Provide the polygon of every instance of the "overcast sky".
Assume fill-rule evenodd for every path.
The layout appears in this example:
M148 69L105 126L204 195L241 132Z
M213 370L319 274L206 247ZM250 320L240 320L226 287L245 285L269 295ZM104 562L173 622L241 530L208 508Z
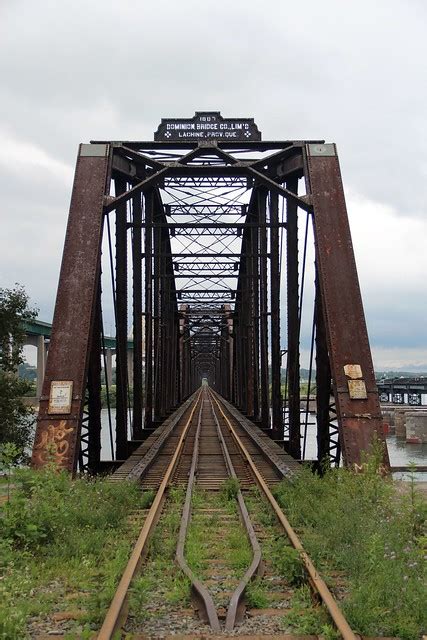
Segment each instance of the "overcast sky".
M0 188L1 192L0 287L9 287L18 281L26 287L43 320L51 321L78 143L96 139L150 139L161 117L191 117L195 110L220 110L224 116L254 117L265 139L325 139L338 145L358 267L376 369L409 368L427 370L427 127L426 112L427 90L427 3L423 0L300 0L228 1L218 0L94 1L0 0Z

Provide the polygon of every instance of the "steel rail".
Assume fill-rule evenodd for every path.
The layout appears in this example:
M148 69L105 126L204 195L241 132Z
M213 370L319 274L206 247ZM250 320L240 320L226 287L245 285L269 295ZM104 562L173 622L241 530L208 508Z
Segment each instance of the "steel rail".
M195 402L177 445L175 452L169 464L140 533L109 608L96 640L111 640L121 627L127 617L128 594L131 583L137 572L150 535L160 515L163 504L165 492L180 456L183 445L201 397L202 391L200 391Z
M223 410L220 403L213 393L209 391L221 414L231 434L250 467L258 484L269 502L285 531L292 545L299 552L300 557L309 576L313 587L320 597L327 609L336 627L344 640L358 640L358 636L352 630L332 594L323 580L318 573L315 567L307 553L304 549L302 543L275 499L253 461L251 456Z
M201 604L204 610L204 617L214 631L220 631L221 628L216 608L211 595L206 587L196 576L187 563L185 557L185 542L191 515L191 500L194 486L196 482L196 474L199 457L199 446L203 405L201 405L199 415L191 466L179 534L176 556L177 561L180 567L190 580L192 589L195 593L197 601ZM237 498L241 519L245 527L252 547L253 557L250 565L231 596L226 616L225 631L231 631L243 613L241 605L244 593L248 583L255 576L261 564L261 550L241 492L239 489ZM238 479L211 399L208 394L210 406L216 427L218 438L220 442L229 477Z
M176 559L178 564L181 569L190 580L193 593L197 601L204 608L204 617L208 622L212 629L218 633L221 629L216 608L211 595L201 580L199 580L189 566L185 558L184 550L187 533L191 515L191 500L195 481L199 455L199 440L200 436L203 401L201 402L200 408L191 465L187 487L185 501L181 519L178 541L176 552Z
M262 557L261 549L246 506L241 490L239 489L237 495L237 500L242 521L246 529L249 540L251 544L253 555L252 561L233 593L230 599L230 603L227 611L225 623L225 631L232 631L237 621L243 617L242 604L243 598L247 585L255 576L260 569ZM237 480L238 478L226 443L210 396L208 396L211 406L212 412L216 426L218 436L220 441L229 475L233 478Z

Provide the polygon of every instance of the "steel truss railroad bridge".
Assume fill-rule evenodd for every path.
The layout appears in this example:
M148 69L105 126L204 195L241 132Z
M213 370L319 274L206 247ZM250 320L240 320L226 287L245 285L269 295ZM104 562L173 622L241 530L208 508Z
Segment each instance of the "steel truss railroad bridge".
M322 141L264 141L252 119L224 119L219 112L199 112L191 119L163 120L152 141L95 141L79 147L50 344L33 452L33 464L40 467L53 457L59 466L74 472L78 468L95 472L101 467L101 363L105 356L105 332L106 316L114 318L116 338L116 416L113 458L123 460L207 378L209 385L270 435L298 460L304 458L309 412L300 409L300 358L303 350L309 363L308 395L316 395L317 458L357 465L375 437L382 439L382 420L354 257L336 146ZM126 352L129 326L133 327L133 389L129 384ZM286 369L285 385L281 379L281 366Z

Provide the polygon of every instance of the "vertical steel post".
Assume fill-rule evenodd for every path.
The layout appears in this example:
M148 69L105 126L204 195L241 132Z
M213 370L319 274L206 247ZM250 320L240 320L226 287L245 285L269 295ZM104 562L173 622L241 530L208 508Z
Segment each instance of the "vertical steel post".
M280 270L279 247L279 232L278 197L276 193L271 192L270 199L270 222L271 226L270 239L270 261L271 287L270 291L271 299L271 359L272 381L271 389L272 407L272 438L278 440L283 440L283 426L282 405L281 382L281 356L280 333Z
M259 353L260 331L260 293L259 289L260 283L259 237L260 233L259 225L260 215L260 208L263 208L265 217L265 200L258 191L254 199L254 205L252 209L250 206L250 214L248 218L253 225L250 229L250 246L251 256L249 262L251 266L251 279L246 281L249 289L251 304L249 343L251 365L253 372L253 406L252 415L254 419L258 419L260 410L260 357Z
M145 195L145 236L144 240L145 272L145 369L145 414L144 425L145 429L152 429L153 395L153 331L152 333L153 322L152 313L153 309L152 304L153 294L152 290L153 262L153 244L152 240L153 224L153 191L149 190Z
M174 375L173 364L175 349L175 345L173 328L175 317L175 310L171 298L171 288L173 273L169 268L168 262L164 254L167 250L167 241L169 234L167 228L162 228L161 233L161 242L160 249L162 253L161 266L162 289L161 300L161 373L161 411L162 417L167 415L173 406L172 380Z
M288 200L286 208L287 216L286 237L287 287L287 314L288 318L287 331L287 362L289 429L289 436L288 451L296 460L301 458L300 409L300 359L299 346L300 331L299 308L298 257L298 226L297 205ZM295 193L298 193L298 178L290 178L286 184L287 189Z
M161 241L161 233L162 229L159 225L161 219L157 196L157 192L153 191L153 263L154 267L153 272L153 331L154 365L154 420L160 420L162 415L162 399L163 394L162 373L162 359L163 357L161 345L162 337L162 308L161 299L164 295L164 284L162 276L162 271L163 263Z
M267 263L268 241L267 237L266 200L267 194L264 189L260 189L258 195L259 223L260 242L259 246L260 260L260 356L261 378L260 382L261 400L261 409L260 414L262 427L266 430L270 425L269 415L270 408L269 403L269 383L268 360L268 284Z
M142 431L143 423L143 393L142 360L143 356L142 349L143 338L142 333L142 196L139 194L132 199L133 207L133 226L132 249L133 275L133 435L133 439L142 439L143 435Z
M127 397L128 385L127 356L127 316L127 206L125 202L116 208L116 309L117 313L116 322L116 459L126 459L128 451L127 418L128 401ZM127 181L121 177L115 177L115 184L116 196L121 195L127 191Z
M330 449L330 431L329 424L330 420L329 409L331 397L331 373L328 353L324 315L318 274L316 272L315 295L316 355L316 392L317 420L317 447L318 461L320 465L328 460Z
M227 343L228 365L228 385L227 398L229 401L233 401L234 387L234 322L230 307L227 310Z
M95 305L93 329L92 335L88 374L88 463L88 471L95 474L99 468L101 449L101 322L101 289L100 276L98 276L98 288Z

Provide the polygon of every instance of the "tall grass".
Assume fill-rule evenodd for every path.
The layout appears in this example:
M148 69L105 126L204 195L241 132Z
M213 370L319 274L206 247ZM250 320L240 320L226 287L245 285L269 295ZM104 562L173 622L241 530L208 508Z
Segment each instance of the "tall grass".
M108 605L121 572L125 565L138 528L137 521L128 521L128 515L151 501L151 495L142 495L137 485L132 483L113 484L103 480L71 479L66 473L58 473L49 469L37 472L24 469L14 475L15 489L9 502L1 507L0 516L0 638L12 640L30 637L28 622L33 618L45 622L52 611L63 611L71 608L81 610L78 632L88 632L94 628Z
M307 551L333 588L345 594L341 605L354 630L363 635L378 636L395 636L410 640L420 637L426 630L427 599L425 567L427 537L425 529L426 504L416 491L415 485L404 491L399 491L393 482L382 477L377 473L375 464L367 464L364 473L358 474L346 469L328 470L322 478L304 468L292 485L282 482L276 491L276 497L293 524L300 532ZM336 579L338 574L340 578L339 590Z

